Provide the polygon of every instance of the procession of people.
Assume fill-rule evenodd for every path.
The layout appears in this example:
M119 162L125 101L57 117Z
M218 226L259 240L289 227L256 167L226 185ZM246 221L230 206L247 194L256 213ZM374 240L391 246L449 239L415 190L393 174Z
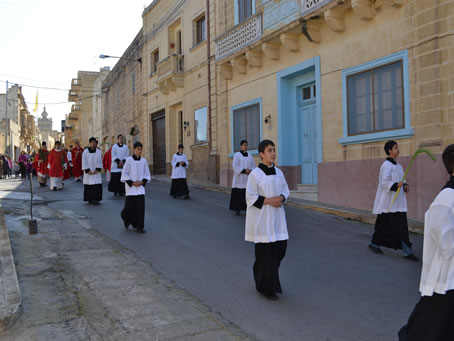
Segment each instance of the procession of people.
M262 140L257 149L260 160L257 165L254 158L248 151L248 140L240 140L240 151L234 155L232 164L233 178L229 209L239 216L241 211L246 211L245 226L245 241L253 243L255 259L251 268L257 292L267 299L276 301L283 292L279 277L279 268L286 254L289 236L283 204L287 201L290 193L284 174L275 164L276 146L272 140ZM151 177L148 162L142 155L143 143L134 142L132 154L120 133L116 142L103 155L94 136L89 139L89 145L82 149L78 141L73 149L66 152L58 140L51 151L47 151L47 144L43 142L34 159L39 185L45 188L50 177L50 190L63 190L63 181L72 175L76 181L84 181L83 200L93 205L99 205L103 198L103 170L108 182L108 190L116 196L125 196L123 209L120 214L125 230L132 226L138 233L145 233L145 188ZM454 340L453 314L454 307L454 144L445 149L442 158L450 179L426 213L424 244L420 289L422 297L410 315L407 323L398 333L399 341L428 340ZM408 231L406 194L410 191L410 185L405 180L403 168L397 161L400 146L394 141L387 141L384 146L386 158L379 171L378 186L372 212L377 215L374 232L367 247L374 253L383 255L382 247L402 250L404 259L416 262L420 259L414 255ZM190 199L187 181L188 158L184 153L184 146L180 144L171 161L172 170L171 175L170 195L174 198ZM18 159L21 175L25 177L30 159L23 151ZM0 161L3 174L8 174L9 158L1 157Z

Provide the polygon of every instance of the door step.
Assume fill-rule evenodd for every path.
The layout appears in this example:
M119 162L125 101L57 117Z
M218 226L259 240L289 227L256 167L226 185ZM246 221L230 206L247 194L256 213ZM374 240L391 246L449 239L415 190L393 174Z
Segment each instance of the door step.
M318 201L318 185L310 185L298 184L297 186L297 190L294 190L290 192L290 197L308 200L314 201Z

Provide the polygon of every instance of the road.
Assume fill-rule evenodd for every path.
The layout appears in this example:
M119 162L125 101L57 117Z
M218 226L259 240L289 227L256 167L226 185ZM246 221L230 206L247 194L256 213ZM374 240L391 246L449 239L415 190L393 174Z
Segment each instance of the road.
M173 200L169 195L169 185L156 182L147 183L145 228L147 233L143 235L124 229L120 217L124 199L107 192L107 186L104 186L104 199L99 207L82 202L83 184L68 180L63 191L53 192L37 187L38 195L51 201L50 206L73 211L91 218L91 223L102 233L116 240L145 260L150 261L154 269L199 299L213 311L240 327L244 332L260 340L396 340L397 331L405 323L419 296L418 289L421 264L404 260L398 251L384 249L385 255L372 254L366 246L373 230L372 226L321 213L287 207L286 211L290 238L287 253L280 270L281 282L284 292L278 301L269 301L256 294L252 274L254 255L253 244L244 242L244 216L238 217L228 210L229 196L224 193L192 189L192 200ZM422 256L422 237L411 235L416 255Z

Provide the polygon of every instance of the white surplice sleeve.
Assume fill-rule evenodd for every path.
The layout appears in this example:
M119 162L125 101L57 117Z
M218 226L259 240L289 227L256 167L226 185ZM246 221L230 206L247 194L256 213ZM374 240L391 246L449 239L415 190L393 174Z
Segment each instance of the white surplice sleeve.
M234 174L239 175L243 170L242 166L241 165L241 161L240 157L242 157L239 153L235 153L232 166Z
M282 172L280 170L281 187L281 191L280 195L283 195L285 199L286 202L288 198L290 193L288 186L288 185Z
M90 164L88 156L89 153L87 149L86 148L82 154L82 169L85 174L85 172L86 169L90 169L91 172L90 165Z
M395 181L393 181L393 175L392 166L385 164L381 167L380 174L382 189L388 192L390 191L392 186L394 185Z
M246 187L246 202L248 207L252 207L257 201L260 195L259 194L259 188L256 176L257 175L252 172L248 177L248 179Z
M439 251L444 259L447 260L454 256L454 215L451 207L443 205L438 205L431 208L432 212L431 213L430 232L431 236L435 242L439 247Z
M127 181L132 180L130 176L131 173L132 159L128 158L126 161L124 166L121 172L121 182L122 182L126 183Z
M249 154L249 163L248 168L251 170L255 169L256 167L255 161L252 155Z
M174 154L172 158L171 163L172 167L175 168L177 163L177 154Z
M98 169L102 170L103 169L103 165L102 158L103 160L102 153L99 149L97 152L96 169Z
M150 170L149 172L148 162L143 162L144 167L143 172L143 177L142 181L144 179L148 181L152 180L151 179Z

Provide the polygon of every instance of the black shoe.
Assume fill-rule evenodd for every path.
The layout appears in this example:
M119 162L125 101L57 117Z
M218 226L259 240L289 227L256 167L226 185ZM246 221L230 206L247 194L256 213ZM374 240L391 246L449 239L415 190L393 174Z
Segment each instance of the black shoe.
M115 198L117 195L116 191L114 194Z
M124 193L120 193L119 195L120 197L124 197L126 195Z
M238 217L239 216L241 215L240 212L240 211L236 211L235 213Z
M173 195L173 199L176 199L177 198L176 195Z
M89 204L93 204L93 201L88 201Z
M97 206L98 204L99 206L99 201L98 200L94 200L93 203L93 205Z
M184 196L185 201L186 200L190 199L190 195L185 195L187 196Z
M383 254L383 251L378 247L372 245L368 245L368 248L373 252L377 254Z
M140 233L144 234L145 232L144 228L138 228L135 230L139 233Z
M267 295L263 294L262 295L269 300L276 301L274 300L278 300L279 297L275 294L271 295Z
M124 221L124 225L125 229L129 229L128 228L130 224L129 222Z
M405 256L402 258L416 262L420 261L419 260L419 258L413 254L412 254Z
M53 191L57 191L57 187L53 187L52 191L53 189Z

